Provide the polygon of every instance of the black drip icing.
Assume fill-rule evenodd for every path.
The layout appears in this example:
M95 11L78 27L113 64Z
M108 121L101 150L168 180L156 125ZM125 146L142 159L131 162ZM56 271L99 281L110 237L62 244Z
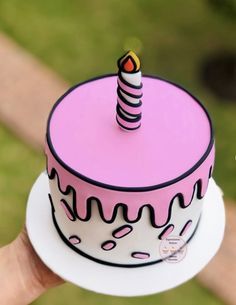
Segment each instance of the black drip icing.
M151 225L156 228L160 228L165 226L169 222L171 217L172 207L175 199L178 198L178 202L181 208L185 209L190 205L193 199L196 189L196 195L197 199L202 199L201 192L202 194L202 183L201 179L197 180L193 187L192 196L190 200L187 204L184 201L184 197L182 193L177 193L172 199L169 206L168 215L166 222L162 225L157 225L155 220L155 216L154 209L150 204L145 204L140 207L137 218L133 220L129 220L128 215L128 206L124 203L117 203L114 208L112 215L112 217L108 220L104 217L103 210L101 202L97 197L93 196L89 197L86 201L87 209L87 213L85 217L86 218L82 218L78 215L76 207L76 191L72 186L68 185L65 191L63 191L60 185L59 177L57 171L53 167L50 174L48 171L48 176L52 181L57 175L57 182L58 188L63 195L67 195L72 191L72 208L73 212L77 219L84 221L89 221L91 217L92 211L92 201L95 200L97 205L100 216L103 221L107 223L113 223L118 213L118 209L122 210L124 220L128 223L135 223L139 221L142 216L142 212L145 207L149 210L150 218Z

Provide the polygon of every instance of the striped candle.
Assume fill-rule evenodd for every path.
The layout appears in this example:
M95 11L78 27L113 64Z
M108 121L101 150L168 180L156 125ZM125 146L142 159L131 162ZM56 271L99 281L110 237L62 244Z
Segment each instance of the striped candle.
M138 129L141 125L141 109L142 101L141 103L142 91L141 75L140 66L140 60L134 52L130 51L123 56L118 60L118 69L119 67L117 83L118 82L117 94L117 98L116 119L119 126L123 129L127 131L132 131Z

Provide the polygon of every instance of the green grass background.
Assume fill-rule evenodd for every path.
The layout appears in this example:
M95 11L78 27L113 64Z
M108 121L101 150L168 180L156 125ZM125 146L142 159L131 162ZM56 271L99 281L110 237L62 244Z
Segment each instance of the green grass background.
M235 33L236 28L234 20L209 6L208 1L181 0L163 1L154 0L120 1L112 0L108 1L54 0L42 0L38 1L26 0L0 0L0 30L6 33L72 84L100 74L116 71L116 59L122 54L124 49L132 48L140 54L144 73L159 75L181 84L188 89L206 105L213 120L216 137L216 164L214 176L225 192L226 197L236 199L236 163L235 159L236 149L236 107L233 101L221 100L212 94L200 81L199 74L201 64L204 59L220 51L236 50ZM44 167L44 158L42 153L34 152L2 126L0 127L0 244L5 244L15 237L23 224L27 194L35 178ZM176 289L153 296L140 298L119 298L100 295L83 290L68 284L50 291L33 303L35 304L81 304L85 305L102 303L107 304L176 304L223 304L194 280Z

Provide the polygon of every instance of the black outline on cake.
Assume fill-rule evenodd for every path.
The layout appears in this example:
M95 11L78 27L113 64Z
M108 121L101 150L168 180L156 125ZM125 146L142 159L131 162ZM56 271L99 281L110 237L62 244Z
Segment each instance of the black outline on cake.
M113 263L101 260L95 257L93 257L79 249L69 242L69 240L65 237L56 221L55 213L55 209L53 203L52 198L50 194L48 194L49 200L51 205L52 217L54 225L59 235L63 242L73 250L84 257L91 260L101 264L110 266L119 267L131 268L142 267L155 264L157 263L161 263L174 254L172 254L164 259L159 259L154 261L142 263L143 264L121 264ZM177 252L183 248L186 244L188 244L195 234L199 225L201 219L201 215L198 220L197 224L192 234L185 243Z
M184 179L192 173L203 163L210 153L213 147L214 143L213 129L211 120L209 115L206 109L200 101L194 96L184 88L172 82L156 76L144 75L144 77L161 80L173 85L185 92L195 100L204 111L208 119L210 130L210 140L207 148L205 152L199 160L194 166L184 173L178 177L160 184L142 187L126 187L111 185L98 181L92 179L87 177L71 168L61 160L55 151L52 144L50 136L50 124L51 118L54 112L58 105L67 95L80 86L84 85L84 84L108 77L114 77L118 74L106 74L108 75L103 75L86 81L78 84L72 87L64 94L60 97L54 105L49 115L47 123L47 128L46 137L49 149L52 154L59 164L65 169L73 175L91 184L104 188L121 191L128 192L144 192L166 187Z
M194 185L192 195L190 200L185 206L184 201L184 197L182 193L178 193L171 199L168 212L168 217L166 221L163 225L159 226L156 224L155 217L154 208L149 204L145 204L140 207L137 218L133 220L129 220L127 210L128 212L128 206L124 203L117 203L113 210L112 216L110 220L105 219L101 202L98 198L94 196L90 196L86 201L87 211L86 217L82 218L78 215L76 207L76 192L74 188L70 185L67 186L65 191L63 191L60 185L60 182L58 174L54 167L50 174L48 171L48 176L51 181L57 176L57 185L59 190L63 195L67 195L72 191L72 205L74 214L79 220L84 221L89 221L92 215L92 200L95 200L98 208L98 211L102 220L107 223L113 223L117 215L118 209L122 208L123 219L128 223L136 223L141 219L142 215L142 211L145 206L149 209L150 219L151 225L156 228L161 228L165 226L170 221L172 212L172 206L176 198L179 198L178 202L180 207L184 209L188 207L192 202L196 189L197 187L196 198L201 199L205 196L201 196L202 190L202 182L200 178Z

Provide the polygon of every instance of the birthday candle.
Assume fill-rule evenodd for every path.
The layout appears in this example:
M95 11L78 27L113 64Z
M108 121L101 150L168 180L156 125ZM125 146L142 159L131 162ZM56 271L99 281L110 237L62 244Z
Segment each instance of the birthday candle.
M125 130L130 131L138 129L141 125L141 109L142 101L141 103L142 91L141 75L140 66L140 61L136 54L132 51L129 51L123 56L118 60L118 76L117 83L118 81L117 94L117 99L116 118L117 122L121 128Z

